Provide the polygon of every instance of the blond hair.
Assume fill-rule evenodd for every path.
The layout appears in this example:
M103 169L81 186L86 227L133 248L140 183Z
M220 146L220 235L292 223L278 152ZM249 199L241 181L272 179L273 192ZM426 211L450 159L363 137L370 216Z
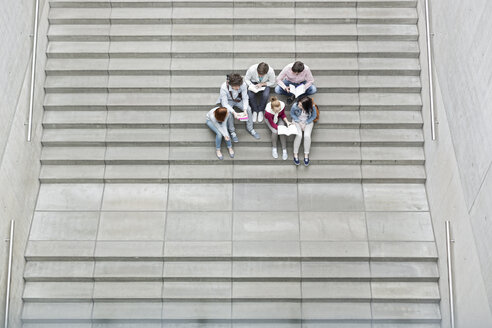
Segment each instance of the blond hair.
M281 103L278 99L277 97L273 96L270 100L271 104L271 108L275 113L279 113L280 112L282 108L281 107Z

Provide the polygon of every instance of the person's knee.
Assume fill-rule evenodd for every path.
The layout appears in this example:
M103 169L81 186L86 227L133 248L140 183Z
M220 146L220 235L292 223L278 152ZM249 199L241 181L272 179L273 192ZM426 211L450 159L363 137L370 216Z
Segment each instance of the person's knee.
M311 85L308 89L306 93L309 95L311 95L317 92L317 89L315 85L313 85L315 84Z
M278 94L282 94L283 90L278 84L275 88L275 92Z

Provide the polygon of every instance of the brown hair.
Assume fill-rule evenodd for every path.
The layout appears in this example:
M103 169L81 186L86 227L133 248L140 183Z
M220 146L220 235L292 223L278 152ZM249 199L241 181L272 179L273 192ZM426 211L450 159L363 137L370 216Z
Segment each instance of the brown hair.
M276 113L280 112L281 110L281 104L277 97L273 96L270 100L271 104L271 109ZM278 112L277 110L278 108Z
M295 73L299 73L303 71L304 69L304 64L302 62L298 61L294 62L294 63L292 67L292 71Z
M243 83L243 79L241 75L236 73L233 73L227 76L227 81L230 86L241 86Z
M261 62L260 64L259 62L257 69L257 73L260 75L264 75L268 73L269 69L269 65L263 62Z
M224 107L219 107L214 111L214 115L217 121L220 122L224 122L225 119L227 115L228 109Z
M298 104L301 108L302 109L310 115L313 109L313 102L311 98L309 97L301 97L303 98L299 99Z

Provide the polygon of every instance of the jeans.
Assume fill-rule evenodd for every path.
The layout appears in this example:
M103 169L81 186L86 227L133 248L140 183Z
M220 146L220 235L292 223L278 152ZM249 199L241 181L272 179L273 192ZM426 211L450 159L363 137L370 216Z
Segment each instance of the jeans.
M251 105L252 112L258 112L256 113L262 112L264 111L269 99L270 93L270 87L266 86L264 91L259 91L258 93L254 93L254 92L248 90L249 101L250 107ZM261 97L260 98L260 103L258 104L257 96Z
M311 95L317 92L317 89L315 85L313 84L307 89L303 95ZM291 93L288 93L278 85L277 85L275 89L275 91L278 95L279 94L287 96L292 95ZM287 86L288 86L292 84L297 87L298 86L301 84L305 84L305 82L299 83L294 83L288 80L283 80L283 83ZM302 96L301 94L299 97Z
M215 142L217 151L218 149L219 151L221 147L221 143L223 136L221 133L211 121L207 119L206 123L209 128L215 133L216 133L216 137ZM226 141L226 144L229 149L230 147L231 149L232 145L231 139L230 139ZM228 120L231 120L231 117L229 117Z
M233 107L237 107L243 111L245 107L247 107L247 108L246 112L248 116L248 120L246 122L246 128L249 132L253 130L253 126L252 113L251 109L248 104L245 106L244 101L237 103L233 101L229 101L229 105ZM234 119L235 118L231 115L227 122L228 129L231 134L235 132Z
M302 135L304 131L304 152L305 154L309 154L311 145L311 135L314 125L314 123L310 123L305 126L303 131L302 127L300 123L295 122L295 124L297 128L300 133L300 135L296 135L294 142L294 148L293 150L294 154L298 154L302 138Z

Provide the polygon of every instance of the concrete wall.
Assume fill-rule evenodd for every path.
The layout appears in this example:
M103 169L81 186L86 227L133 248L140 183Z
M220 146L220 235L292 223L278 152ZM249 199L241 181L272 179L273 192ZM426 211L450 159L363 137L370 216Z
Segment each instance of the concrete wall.
M39 187L38 179L40 167L40 146L43 90L39 87L36 93L36 97L34 118L33 139L31 143L26 142L26 126L29 102L30 66L30 60L32 53L31 37L34 13L34 1L4 1L0 6L0 32L2 44L0 48L0 84L0 221L0 239L2 243L0 249L0 318L3 326L4 318L7 267L8 259L8 243L3 240L8 238L10 226L10 220L14 219L16 223L14 254L15 259L13 269L10 321L10 327L20 327L19 321L22 305L21 298L23 287L24 253L34 207ZM42 86L44 82L44 70L46 42L47 16L48 6L41 0L41 5L43 18L40 25L40 33L37 85Z
M432 31L436 34L433 40L436 105L438 124L438 141L431 142L430 131L429 106L424 109L426 144L427 189L440 256L443 327L449 327L444 220L451 220L454 240L453 251L455 282L456 319L457 327L492 327L492 239L492 97L492 43L489 36L492 26L492 2L487 0L463 1L431 0ZM428 73L423 69L424 90L428 90L426 78ZM425 40L421 40L421 46L425 46Z

